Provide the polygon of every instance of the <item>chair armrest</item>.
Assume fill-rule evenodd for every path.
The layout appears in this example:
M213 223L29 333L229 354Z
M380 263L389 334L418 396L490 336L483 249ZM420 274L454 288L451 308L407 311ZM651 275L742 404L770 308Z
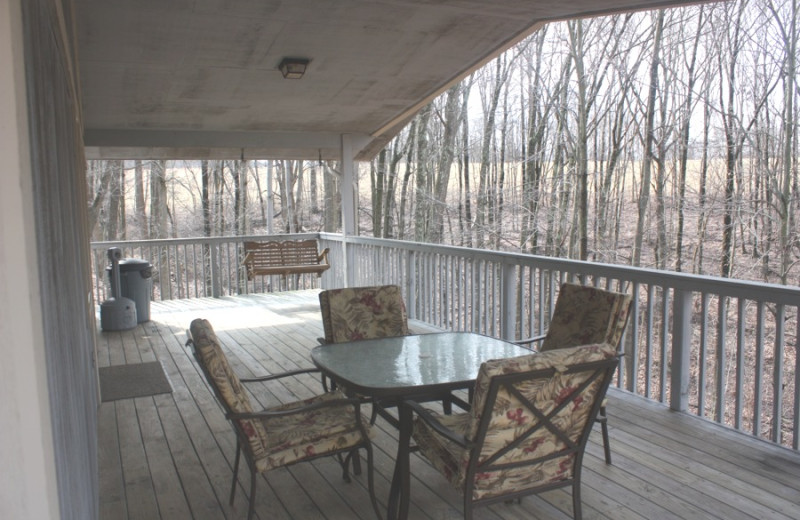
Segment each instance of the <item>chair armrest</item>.
M514 341L514 343L524 347L536 351L530 344L542 341L546 336L546 334L542 334L540 335Z
M319 264L324 259L326 264L329 264L328 256L329 250L329 248L325 248L318 256L317 261Z
M296 408L281 410L263 410L258 412L240 413L230 412L226 414L226 418L231 420L248 419L259 419L279 417L305 413L318 409L340 407L351 405L355 408L356 417L359 417L360 407L361 401L356 398L343 398L320 402Z
M415 401L405 400L404 404L409 407L427 424L436 432L446 438L467 449L474 448L474 443L464 436L444 427L428 410Z
M252 262L253 258L253 252L248 252L245 256L243 260L241 265L246 265Z
M306 368L304 369L300 369L289 371L283 373L264 376L260 376L255 378L240 378L240 382L244 383L261 382L278 379L286 377L293 376L306 373L313 373L320 372L320 370L316 368Z

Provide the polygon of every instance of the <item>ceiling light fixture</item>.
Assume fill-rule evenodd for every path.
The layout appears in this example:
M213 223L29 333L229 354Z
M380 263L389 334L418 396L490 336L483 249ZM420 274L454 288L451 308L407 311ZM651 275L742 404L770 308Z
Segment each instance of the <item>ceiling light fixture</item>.
M285 57L280 63L278 67L285 79L300 79L304 74L310 60L305 58L293 58Z

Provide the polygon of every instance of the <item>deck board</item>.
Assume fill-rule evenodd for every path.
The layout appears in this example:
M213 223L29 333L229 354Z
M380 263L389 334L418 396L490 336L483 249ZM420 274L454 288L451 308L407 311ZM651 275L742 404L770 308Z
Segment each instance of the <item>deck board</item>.
M237 374L245 378L312 366L309 353L322 333L316 290L274 294L152 303L151 321L124 332L98 332L98 366L160 361L173 388L173 393L102 403L98 415L100 490L100 517L105 520L194 518L235 520L246 518L249 472L243 462L233 508L227 504L235 452L235 437L211 391L184 344L191 319L203 317L211 321ZM599 430L592 434L584 461L582 500L585 520L699 519L800 520L800 455L696 418L671 412L662 405L614 389L609 394L609 419L614 465L605 465ZM327 458L274 471L257 482L256 511L258 519L373 519L364 475L344 484L339 465ZM414 454L411 459L412 485L411 519L444 520L461 518L461 496L426 462ZM566 520L572 518L572 498L569 490L558 490L523 499L521 504L502 504L476 510L477 520ZM322 391L318 375L306 375L265 384L250 385L255 399L263 407L304 398ZM397 431L379 418L374 443L377 500L385 509L397 445Z

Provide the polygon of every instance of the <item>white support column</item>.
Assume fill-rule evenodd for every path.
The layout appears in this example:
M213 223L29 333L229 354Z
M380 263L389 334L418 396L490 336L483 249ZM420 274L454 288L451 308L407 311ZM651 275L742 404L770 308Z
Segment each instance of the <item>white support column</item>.
M357 225L356 221L357 207L355 169L353 156L352 136L343 133L341 137L342 177L341 193L342 199L342 220L344 271L344 287L349 287L354 279L354 273L355 264L352 255L347 246L347 239L351 236L357 236Z
M673 324L670 399L670 408L676 411L688 411L688 401L690 370L690 359L692 330L691 325L692 291L675 289L673 299Z
M273 190L273 174L274 164L273 160L268 160L266 164L267 172L266 182L267 188L267 213L266 217L267 221L267 233L271 235L274 234L274 203L273 199L274 195Z
M406 297L408 317L410 319L417 319L417 297L416 290L417 286L416 271L416 252L409 249L406 264Z
M353 158L352 137L347 134L343 134L341 142L342 166L342 217L343 233L347 236L357 236L357 229L356 220L357 208L355 168Z
M295 212L291 179L291 173L289 169L289 161L284 161L284 182L285 198L287 207L283 209L287 213L286 217L288 224L288 229L290 234L296 232L295 225Z
M516 310L517 294L516 290L517 286L517 265L510 264L503 264L502 271L503 296L501 314L501 337L508 341L514 341L516 334L516 322L517 314Z

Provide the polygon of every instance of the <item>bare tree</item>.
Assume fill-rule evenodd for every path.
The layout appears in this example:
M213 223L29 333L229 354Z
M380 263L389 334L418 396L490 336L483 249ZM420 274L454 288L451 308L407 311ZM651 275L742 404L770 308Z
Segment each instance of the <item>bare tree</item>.
M692 115L695 103L694 92L697 79L696 70L698 52L705 24L704 8L701 4L698 10L696 18L696 27L690 50L680 53L687 57L685 64L686 91L684 101L680 116L681 126L679 149L680 157L679 161L678 184L679 188L678 199L678 218L675 251L676 257L675 270L679 272L683 270L683 245L685 221L686 189L690 135Z
M797 119L794 103L794 99L798 94L797 68L798 16L798 1L792 1L782 7L789 11L785 15L789 20L785 20L772 1L768 1L767 8L772 15L779 32L784 54L781 75L784 95L783 100L782 120L783 134L782 176L778 199L778 215L780 219L780 239L781 259L779 275L782 284L789 283L789 271L793 263L792 251L796 244L796 236L793 232L793 216L792 191L797 191L796 167L796 143L794 131Z
M664 11L660 10L655 13L655 19L653 37L653 48L650 67L650 81L646 106L645 127L643 131L644 137L644 156L642 167L639 198L637 202L638 210L638 217L632 259L632 265L637 266L641 265L642 247L642 242L644 234L650 195L651 175L651 166L654 159L654 147L655 137L654 130L656 106L656 99L658 91L658 72L664 21Z

